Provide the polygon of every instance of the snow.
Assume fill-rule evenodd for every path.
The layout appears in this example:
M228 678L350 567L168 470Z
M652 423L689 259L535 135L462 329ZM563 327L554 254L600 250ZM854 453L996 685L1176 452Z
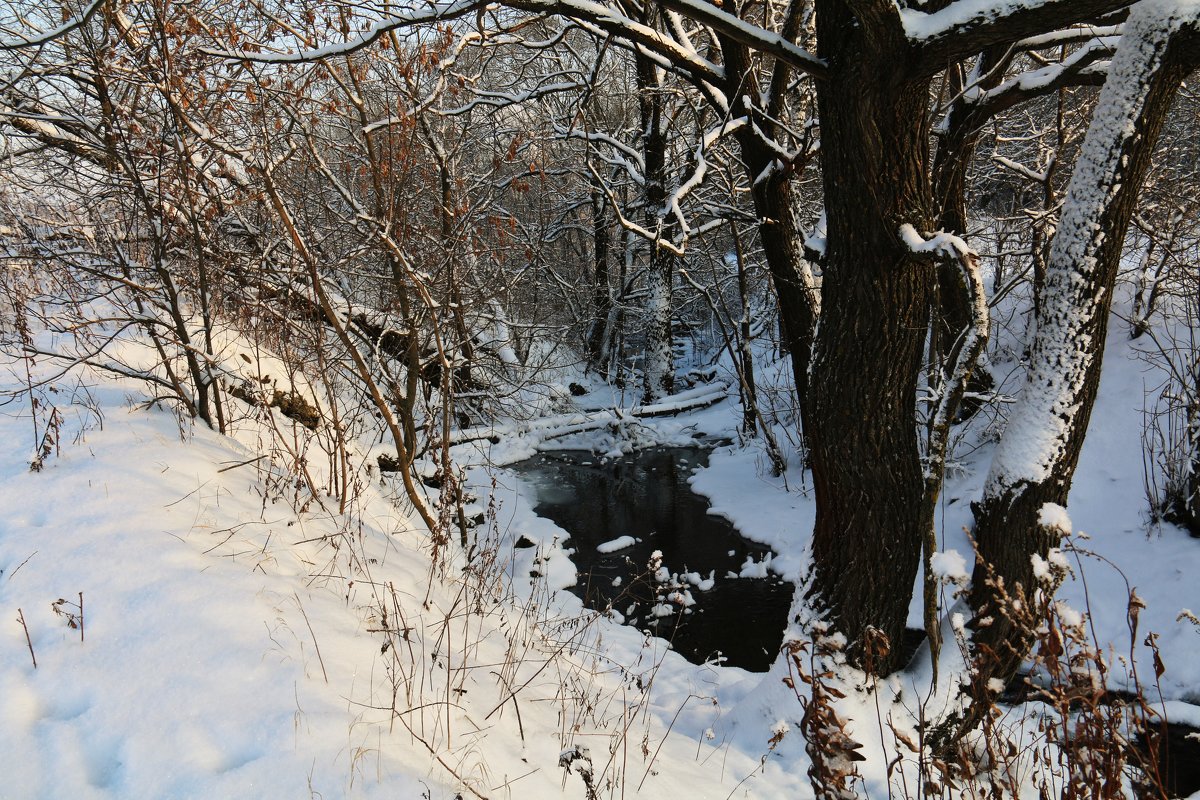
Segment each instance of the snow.
M632 546L638 541L634 536L625 535L615 539L602 543L596 547L597 551L603 554L613 553Z
M804 247L821 257L825 255L828 246L827 237L827 218L826 213L823 209L811 232L806 238L804 242Z
M1044 503L1040 511L1038 525L1053 530L1062 535L1071 535L1073 528L1070 518L1065 508L1055 503Z
M1064 601L1055 601L1055 611L1064 626L1072 628L1081 628L1085 620L1084 615Z
M945 232L938 232L927 238L918 233L911 224L906 223L901 225L898 232L902 241L912 253L935 255L956 260L974 253L962 238Z
M963 555L956 550L951 549L935 552L931 559L932 573L944 582L965 586L970 581L970 572L967 567L967 563Z
M0 768L12 797L194 797L302 796L309 788L327 797L430 796L448 800L463 788L412 735L377 706L391 691L372 594L327 542L345 528L337 514L295 512L285 499L264 500L263 475L254 464L222 470L257 456L257 432L231 440L194 427L181 439L175 418L162 410L129 409L136 387L107 380L96 392L105 419L35 475L17 447L3 453L0 604L12 622L0 629ZM802 714L781 662L762 676L727 667L690 665L658 639L623 624L620 612L588 618L575 596L557 590L575 581L568 534L534 513L525 489L499 471L473 468L470 489L485 498L496 476L496 534L508 543L525 536L535 547L506 551L509 600L474 620L478 664L504 663L511 629L531 659L516 666L524 739L500 681L468 668L448 741L435 741L437 753L472 785L487 789L512 781L513 797L582 797L580 774L557 767L559 755L587 742L596 775L614 776L596 755L623 724L619 696L637 678L648 684L645 725L629 738L663 745L654 760L630 760L626 796L726 798L745 777L735 797L808 796L803 737L790 734L768 751L772 734L793 728ZM1148 541L1143 531L1140 471L1127 468L1139 450L1140 408L1129 399L1145 368L1120 340L1111 344L1106 377L1072 497L1072 522L1095 532L1090 547L1123 567L1146 601L1141 630L1160 633L1168 711L1175 720L1198 712L1180 701L1200 685L1196 629L1174 619L1200 565L1196 543L1172 528ZM747 535L775 546L775 558L745 561L744 574L802 579L814 509L794 452L785 476L771 477L759 445L719 447L691 482ZM361 500L372 582L396 587L414 651L429 661L461 586L452 567L424 610L421 601L431 576L425 538L374 486ZM1083 607L1105 642L1127 639L1124 578L1098 562L1085 564L1090 592L1068 575L1055 609L1069 625ZM560 682L536 666L544 658L593 685L614 710L601 726L583 719L580 737L560 736L559 714L578 711L559 700ZM888 750L864 733L876 725L874 699L852 693L838 705L865 746L864 776L872 795L886 796ZM672 418L645 419L646 437L666 441L735 429L739 409L727 402ZM971 549L964 533L948 533L934 561L939 576L962 579ZM880 684L898 729L916 737L902 707L923 692L891 679ZM51 602L85 593L86 642L53 613ZM947 486L948 498L978 496L987 450ZM651 619L681 614L691 597L680 585L666 593ZM942 506L939 530L959 531L970 518L966 502ZM715 576L685 572L673 577L660 563L658 577L704 591ZM26 421L0 416L0 428L9 441L24 441ZM28 622L39 668L33 669L15 613L20 607ZM409 713L437 737L446 717L427 710ZM946 640L966 633L964 615L956 611L947 619ZM564 620L583 620L583 634L546 635ZM1071 553L1054 553L1046 568L1067 564ZM926 673L908 676L920 688Z
M770 553L761 560L756 561L752 555L748 556L742 565L738 574L741 578L765 578L769 575L769 571L773 557Z
M649 613L654 617L659 618L667 617L675 615L677 612L677 608L669 603L659 603L652 606Z
M1034 577L1039 581L1045 583L1051 582L1053 576L1048 562L1038 553L1034 553L1030 557Z
M665 598L667 602L686 609L695 605L695 601L690 591L685 589L681 591L673 591L668 593Z
M0 758L6 794L15 797L132 797L249 796L261 791L298 796L312 789L329 795L344 794L358 769L378 771L415 796L421 785L392 753L371 752L377 728L346 705L370 700L352 678L379 648L335 592L308 584L306 563L323 563L323 545L298 543L326 532L324 525L292 521L274 509L260 515L262 501L243 480L251 468L219 473L220 465L244 461L247 450L199 430L182 444L175 419L165 412L131 412L109 391L103 430L90 431L83 445L48 463L42 473L29 473L17 453L7 452L3 466L4 537L0 537L0 599L7 619L21 608L38 662L34 670L20 626L5 625L2 632ZM73 602L83 592L85 641L50 608L58 596ZM350 751L360 748L366 758L356 767ZM330 750L330 741L340 741L343 754ZM5 435L17 441L10 419Z

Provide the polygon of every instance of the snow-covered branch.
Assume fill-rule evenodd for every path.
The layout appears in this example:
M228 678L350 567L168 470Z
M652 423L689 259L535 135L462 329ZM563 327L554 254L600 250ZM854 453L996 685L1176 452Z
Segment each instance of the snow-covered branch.
M920 52L920 59L926 70L935 71L943 68L948 61L976 53L992 45L1008 43L1102 17L1130 6L1132 0L957 0L932 13L910 8L901 9L900 14L909 43Z
M979 117L989 117L1034 97L1046 94L1066 86L1091 85L1101 85L1109 67L1108 59L1114 51L1119 40L1118 36L1106 36L1092 40L1067 56L1063 61L1017 75L990 89L969 91L964 98L968 104L975 106Z
M694 152L696 166L689 178L678 185L668 198L662 212L663 216L674 215L680 226L685 242L691 231L681 207L682 200L694 189L703 183L708 170L707 152L723 137L738 130L746 125L747 120L743 117L726 121L705 133Z
M994 163L1040 185L1045 183L1049 178L1049 167L1047 166L1040 172L1034 170L1020 163L999 154L993 154L992 159Z
M961 261L969 257L974 258L975 254L962 238L955 235L943 232L938 232L927 238L918 233L911 224L905 223L900 226L898 231L900 239L911 252L917 255L938 257L956 261Z
M577 128L569 129L556 125L555 130L558 135L570 138L582 139L590 143L603 144L612 150L614 154L604 159L609 165L623 170L633 180L640 185L644 184L644 163L641 153L610 135L597 131L582 130Z
M766 30L725 11L716 5L702 0L664 0L663 6L704 24L738 42L761 52L773 55L797 69L818 76L824 74L826 67L825 62L787 39L778 33Z
M106 0L94 0L80 13L72 16L57 26L47 31L39 33L19 34L11 39L0 41L0 51L9 51L30 48L39 47L65 35L85 25L104 3Z

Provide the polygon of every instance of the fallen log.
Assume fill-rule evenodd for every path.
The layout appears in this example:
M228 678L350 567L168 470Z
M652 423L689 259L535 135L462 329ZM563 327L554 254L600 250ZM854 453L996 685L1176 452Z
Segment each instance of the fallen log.
M503 436L534 436L543 441L588 431L619 423L629 418L649 418L669 416L714 405L727 397L730 385L722 382L695 388L666 398L656 403L624 409L613 408L578 412L541 418L525 422L490 426L477 426L451 432L450 442L454 445L486 440L497 444Z

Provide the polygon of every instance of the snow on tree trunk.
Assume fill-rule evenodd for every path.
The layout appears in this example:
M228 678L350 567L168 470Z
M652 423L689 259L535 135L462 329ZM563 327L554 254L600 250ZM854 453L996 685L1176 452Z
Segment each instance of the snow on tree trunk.
M1041 511L1046 504L1065 505L1098 387L1109 308L1124 237L1152 151L1175 91L1196 60L1198 0L1146 0L1133 8L1069 185L1059 229L1048 262L1025 384L996 452L980 503L975 506L979 555L973 580L972 605L977 611L975 626L976 669L972 694L981 712L997 683L1012 676L1030 644L1029 633L1004 615L999 585L1013 598L1019 585L1031 599L1035 587L1032 556L1043 558L1058 543L1063 531L1042 524Z

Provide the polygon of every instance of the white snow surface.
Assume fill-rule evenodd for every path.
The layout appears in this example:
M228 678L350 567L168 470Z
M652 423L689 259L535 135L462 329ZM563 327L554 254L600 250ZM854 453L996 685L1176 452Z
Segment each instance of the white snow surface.
M379 667L378 648L356 606L365 599L359 590L334 591L325 580L309 578L313 566L329 561L328 544L302 541L336 533L326 521L300 519L261 499L246 478L253 467L218 471L252 456L238 443L198 429L182 443L174 417L162 411L129 411L120 391L101 391L104 426L33 474L16 445L3 449L0 488L0 602L6 623L0 627L0 794L13 798L298 797L317 790L325 796L384 796L383 784L364 775L386 776L388 785L417 797L422 771L403 749L381 749L379 719L365 707L382 699L369 671ZM375 507L372 550L407 584L416 579L413 562L390 564L388 538L408 523L383 507ZM51 609L58 597L75 604L83 592L84 639ZM6 441L15 444L29 435L8 417L0 419ZM19 608L29 629L36 670L17 618Z
M7 407L0 423L0 529L0 798L433 798L462 796L576 798L584 792L578 775L564 777L557 754L580 741L606 754L596 770L625 772L625 761L609 762L608 742L628 721L599 710L561 727L590 697L616 709L632 690L642 711L629 735L662 746L654 760L628 761L627 796L725 798L745 779L739 796L800 792L804 783L776 758L761 768L769 734L753 726L738 727L730 713L755 679L742 671L690 665L658 640L583 609L576 597L556 590L575 580L563 534L502 488L494 533L506 542L497 585L478 595L487 613L462 615L470 590L460 558L431 573L428 536L389 500L392 490L368 479L346 515L332 502L296 511L293 484L261 425L246 419L232 438L180 423L170 411L139 406L144 397L136 384L89 373L90 393L104 421L82 430L83 411L55 394L66 418L61 449L39 473L29 471L30 419ZM51 604L78 601L83 594L84 638ZM407 629L397 647L381 652L387 624ZM588 690L576 700L560 695L563 678ZM538 544L525 551L510 547L523 534ZM404 616L380 617L380 598ZM5 390L12 386L8 365L0 365ZM692 599L680 591L672 614Z
M736 668L690 665L662 641L620 624L621 615L583 616L584 628L555 626L584 614L577 598L559 590L575 581L568 533L533 513L531 493L507 473L477 466L468 478L484 504L496 478L494 527L510 588L484 617L472 617L473 664L503 664L513 629L525 653L508 684L450 653L455 694L447 737L444 691L447 663L433 658L462 585L455 564L433 586L428 609L422 603L430 577L427 539L375 484L368 485L355 531L374 583L395 586L418 664L425 663L425 688L401 704L414 735L388 712L391 690L373 589L334 548L348 521L334 512L297 512L282 498L264 501L264 476L255 465L234 466L262 455L256 428L229 439L195 427L181 440L175 418L165 411L130 407L141 397L137 386L92 376L104 426L68 436L40 474L28 471L29 418L0 415L0 431L13 446L0 453L0 634L0 795L21 798L230 797L368 797L454 797L468 783L489 797L578 798L584 793L578 775L563 777L557 755L579 741L604 754L622 717L573 718L580 707L560 701L559 668L589 684L594 695L613 702L639 680L650 687L629 751L626 797L692 796L702 798L808 796L806 755L795 725L802 713L781 662L760 676ZM1155 631L1167 670L1162 681L1172 719L1197 715L1200 631L1178 614L1194 595L1200 546L1172 526L1146 534L1139 454L1144 362L1116 335L1071 498L1071 521L1092 535L1087 547L1123 570L1066 552L1053 559L1086 574L1087 586L1070 574L1059 594L1063 609L1084 609L1102 639L1128 651L1126 577L1144 600L1140 633ZM787 475L771 478L760 443L718 448L691 483L745 534L777 549L768 569L797 581L803 577L815 508L792 448ZM966 573L970 500L980 495L986 446L947 485L939 517L941 575ZM851 693L838 707L865 748L864 776L871 795L886 795L889 746L878 740L875 698ZM696 431L728 435L738 423L737 404L723 403L676 418L643 419L639 432L647 441L684 442ZM909 732L900 710L927 691L927 673L918 668L881 684L897 696L896 725ZM59 598L74 602L84 592L85 642L50 607ZM39 666L34 669L16 612L24 613ZM658 751L652 760L633 754L644 734ZM462 780L456 779L415 737L421 734ZM685 574L684 581L702 591L715 577ZM504 686L520 689L521 726ZM943 636L950 641L964 616L950 613ZM772 726L783 719L784 739L771 749ZM608 433L588 433L601 449L613 446ZM908 623L922 621L917 591ZM578 731L562 731L561 714L581 725ZM517 454L503 445L486 446L505 457ZM520 536L536 547L510 550ZM452 622L452 639L462 640L463 626ZM594 754L598 774L613 767Z

